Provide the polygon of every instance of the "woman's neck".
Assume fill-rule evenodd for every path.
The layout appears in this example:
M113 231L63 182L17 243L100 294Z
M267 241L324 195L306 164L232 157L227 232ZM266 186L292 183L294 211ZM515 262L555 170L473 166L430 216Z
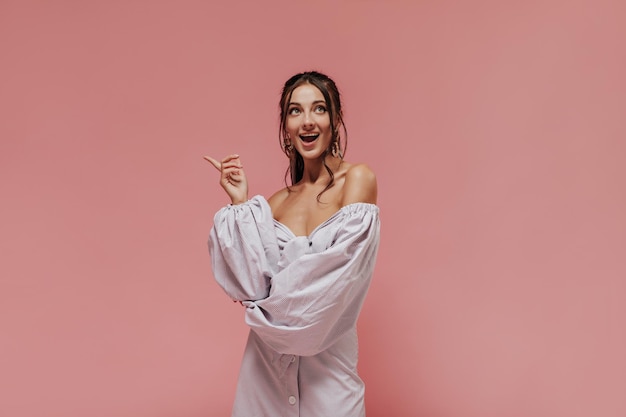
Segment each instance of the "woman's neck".
M324 158L322 157L316 160L305 160L304 163L302 182L311 183L313 184L319 182L327 182L330 176L324 163ZM327 154L326 159L326 165L330 168L333 173L336 173L341 164L342 160Z

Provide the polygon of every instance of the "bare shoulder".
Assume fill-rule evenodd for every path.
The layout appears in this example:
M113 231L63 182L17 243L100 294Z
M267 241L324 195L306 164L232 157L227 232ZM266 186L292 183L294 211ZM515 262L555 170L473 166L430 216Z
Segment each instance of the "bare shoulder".
M278 209L282 204L288 196L289 192L287 188L284 188L276 192L267 200L270 207L273 213L276 214L276 213Z
M375 174L371 168L365 164L361 163L350 165L345 174L345 181L343 193L343 205L360 202L367 203L376 204L377 198L377 182Z

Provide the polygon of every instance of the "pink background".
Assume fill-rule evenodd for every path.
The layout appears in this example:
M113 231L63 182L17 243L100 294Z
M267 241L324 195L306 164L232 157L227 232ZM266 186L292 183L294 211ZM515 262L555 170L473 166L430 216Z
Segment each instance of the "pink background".
M206 241L214 212L228 201L203 154L241 153L254 193L267 195L281 186L286 161L277 144L277 105L281 84L295 72L318 68L334 77L344 93L349 140L348 161L365 161L378 173L383 226L382 244L374 281L360 321L361 346L360 369L366 382L369 417L624 417L626 411L626 3L621 0L543 1L213 1L59 1L1 0L0 7L0 417L192 417L229 415L246 331L240 308L229 301L212 280Z

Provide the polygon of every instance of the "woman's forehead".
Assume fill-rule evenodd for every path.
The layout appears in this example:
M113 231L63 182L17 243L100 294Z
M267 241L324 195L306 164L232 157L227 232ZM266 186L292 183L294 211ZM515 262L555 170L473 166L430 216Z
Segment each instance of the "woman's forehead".
M326 102L322 93L316 86L309 84L302 84L294 89L292 93L290 102L303 104L306 103L312 103L318 101Z

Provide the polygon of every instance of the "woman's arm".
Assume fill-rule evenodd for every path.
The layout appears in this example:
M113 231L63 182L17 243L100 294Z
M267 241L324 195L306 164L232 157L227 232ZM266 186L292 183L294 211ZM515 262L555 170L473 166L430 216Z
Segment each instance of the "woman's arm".
M203 157L220 172L220 184L230 198L232 203L218 211L214 218L214 224L210 232L208 243L214 276L217 282L232 299L238 301L261 299L267 297L269 290L269 280L272 275L272 270L278 259L278 250L273 223L272 212L266 201L260 195L248 201L248 188L247 179L238 155L232 154L218 161L208 156Z

